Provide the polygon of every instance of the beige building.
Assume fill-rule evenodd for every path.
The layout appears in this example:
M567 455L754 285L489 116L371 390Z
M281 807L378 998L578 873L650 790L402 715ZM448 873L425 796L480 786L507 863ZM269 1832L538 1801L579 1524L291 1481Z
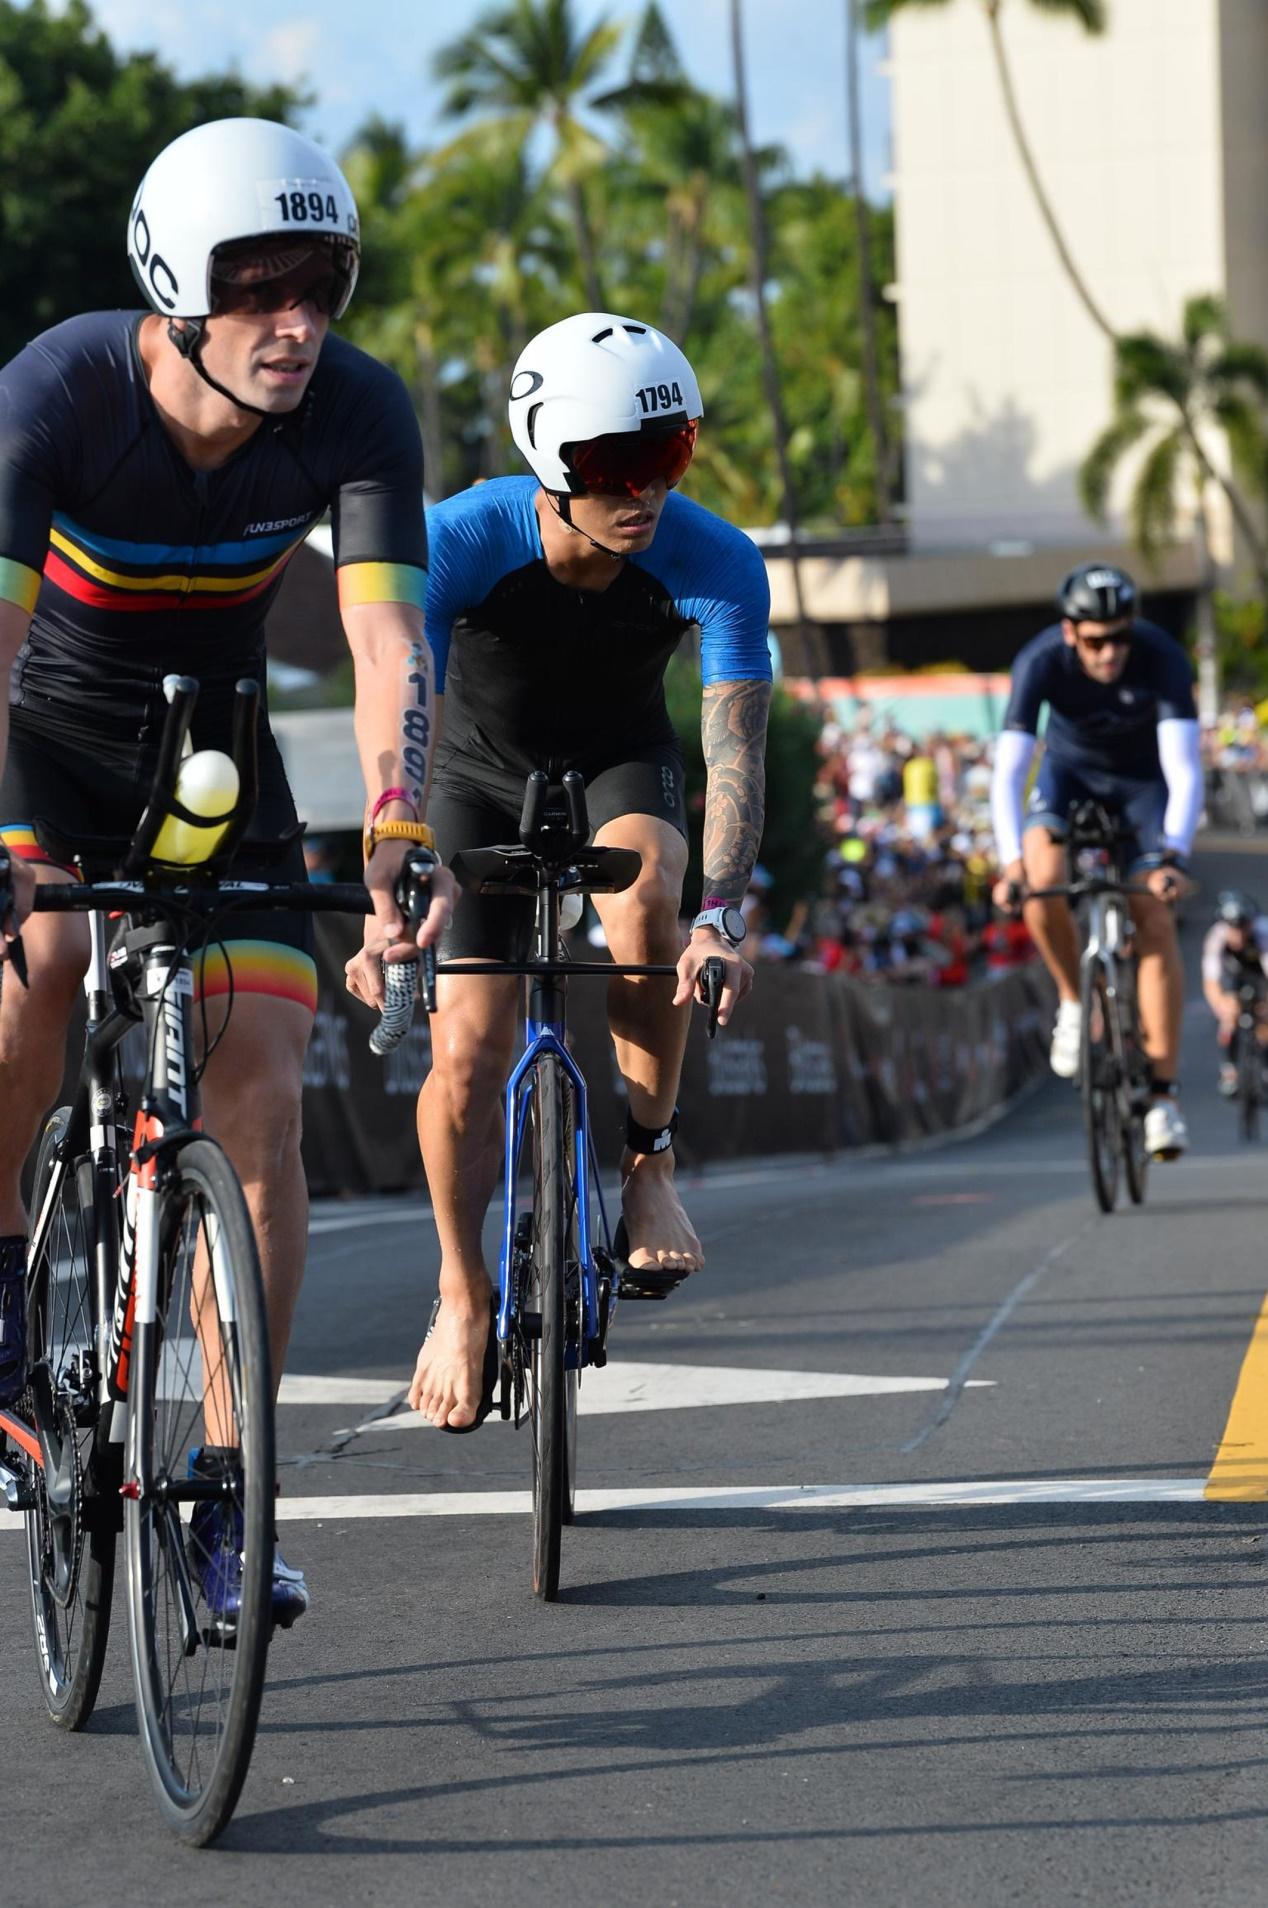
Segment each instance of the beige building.
M1077 497L1076 468L1109 417L1111 349L1071 289L1037 209L1008 126L983 7L975 0L954 0L944 7L901 9L891 27L897 259L910 536L913 551L1085 545L1107 534L1086 521ZM1007 0L1000 15L1019 102L1040 172L1076 263L1113 327L1177 334L1183 301L1196 293L1219 292L1228 300L1235 336L1268 345L1268 0L1110 0L1110 29L1100 38L1021 0Z

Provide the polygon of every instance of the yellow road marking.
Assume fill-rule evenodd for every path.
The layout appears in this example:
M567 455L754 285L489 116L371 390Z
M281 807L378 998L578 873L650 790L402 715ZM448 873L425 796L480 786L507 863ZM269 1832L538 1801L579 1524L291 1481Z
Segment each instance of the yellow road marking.
M1225 1428L1204 1492L1206 1500L1243 1501L1268 1500L1268 1298L1259 1314L1240 1372Z

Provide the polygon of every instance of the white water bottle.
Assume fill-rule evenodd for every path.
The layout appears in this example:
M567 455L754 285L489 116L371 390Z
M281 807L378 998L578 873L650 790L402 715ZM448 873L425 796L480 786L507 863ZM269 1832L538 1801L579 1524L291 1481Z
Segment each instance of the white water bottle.
M204 817L224 816L235 807L239 794L239 775L233 759L221 750L208 749L189 753L180 764L175 787L176 800L192 814ZM160 829L152 854L158 861L187 866L204 863L215 853L228 828L226 821L201 827L169 815Z

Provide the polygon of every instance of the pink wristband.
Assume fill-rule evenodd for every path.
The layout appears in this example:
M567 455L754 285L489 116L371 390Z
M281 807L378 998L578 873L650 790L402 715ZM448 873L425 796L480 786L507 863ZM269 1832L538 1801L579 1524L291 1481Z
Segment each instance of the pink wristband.
M381 793L375 803L370 816L370 826L374 823L384 808L392 801L404 802L412 808L417 819L418 807L413 797L404 788L389 788Z

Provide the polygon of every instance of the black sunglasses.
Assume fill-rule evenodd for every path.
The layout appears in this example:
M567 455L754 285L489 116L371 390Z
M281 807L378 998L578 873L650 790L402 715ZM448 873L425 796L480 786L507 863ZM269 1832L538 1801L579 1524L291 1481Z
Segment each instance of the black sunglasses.
M1131 639L1130 632L1125 630L1101 635L1078 635L1076 639L1094 653L1098 653L1107 648L1124 648L1129 646Z

